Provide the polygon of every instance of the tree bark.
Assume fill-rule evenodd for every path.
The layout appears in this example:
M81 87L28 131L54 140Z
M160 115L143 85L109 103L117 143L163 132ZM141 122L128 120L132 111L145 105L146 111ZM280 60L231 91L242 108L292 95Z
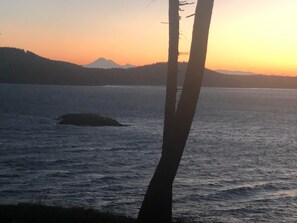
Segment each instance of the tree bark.
M168 223L172 221L172 186L183 152L190 130L196 109L201 87L202 80L204 72L207 48L208 36L210 24L213 5L213 0L199 0L197 4L194 22L190 56L187 69L182 93L173 119L169 126L170 126L168 138L164 139L162 155L156 170L150 183L140 210L138 217L138 222L152 223L156 223L160 222L164 223Z
M196 9L193 30L192 37L192 41L189 60L183 86L183 90L177 107L175 119L176 125L175 138L178 138L179 146L175 146L179 151L183 149L187 140L196 109L198 100L200 93L205 67L209 31L214 0L199 0Z
M169 40L167 82L166 91L165 110L164 119L163 140L162 153L165 154L168 147L168 144L173 135L175 113L176 109L177 76L178 70L178 58L179 50L178 52L179 36L179 0L169 0ZM166 180L166 172L160 171L164 169L163 165L167 163L162 158L152 179L146 194L138 215L138 222L171 222L172 204L172 183L170 180ZM158 183L158 179L163 179L162 185Z
M179 0L169 0L169 43L168 62L167 79L165 109L164 119L163 142L163 151L167 148L166 146L171 137L174 124L175 113L176 109L176 101L177 85L178 63L178 56L179 52L178 48L179 42Z

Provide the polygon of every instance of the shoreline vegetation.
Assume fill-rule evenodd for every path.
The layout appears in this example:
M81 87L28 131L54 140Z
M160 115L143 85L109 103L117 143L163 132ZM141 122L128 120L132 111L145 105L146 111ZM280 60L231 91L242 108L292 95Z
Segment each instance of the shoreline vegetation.
M101 212L98 210L94 209L78 207L73 207L51 206L46 205L37 203L19 203L17 204L0 204L0 222L5 223L136 223L136 219L131 217L124 216L111 213ZM194 223L194 221L190 221L181 219L175 219L172 223Z
M0 47L0 83L15 84L50 85L91 86L120 85L127 85L166 86L167 63L158 63L125 69L115 68L111 69L87 68L76 64L60 61L51 60L37 55L31 52L20 49L4 47ZM243 75L225 74L206 69L202 84L203 87L249 88L266 88L289 89L297 89L297 77L283 76L253 75ZM177 85L182 87L186 69L187 63L183 62L178 64L178 70Z
M94 209L87 209L80 207L71 207L53 206L49 206L41 204L20 203L16 205L0 205L0 222L7 223L96 223L133 223L137 220L129 217L117 215L109 213L105 213Z

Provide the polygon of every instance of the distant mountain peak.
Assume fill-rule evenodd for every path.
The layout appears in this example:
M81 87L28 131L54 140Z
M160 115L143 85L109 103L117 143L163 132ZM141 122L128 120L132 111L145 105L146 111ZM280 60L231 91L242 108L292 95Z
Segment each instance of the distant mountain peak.
M217 72L225 74L236 75L261 75L256 73L243 71L229 70L216 70Z
M84 66L84 67L91 68L99 68L106 69L119 68L126 69L131 68L136 66L130 64L122 65L117 64L117 63L110 59L106 59L106 58L101 57L99 58L93 62L89 64L85 65Z

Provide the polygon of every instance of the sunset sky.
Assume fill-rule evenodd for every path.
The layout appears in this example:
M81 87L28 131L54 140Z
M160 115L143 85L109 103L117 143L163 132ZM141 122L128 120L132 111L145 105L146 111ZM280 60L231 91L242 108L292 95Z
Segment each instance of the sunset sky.
M136 65L150 64L167 60L168 36L168 25L161 23L168 21L168 0L0 0L0 46L7 46L21 48L51 59L67 61L79 64L87 64L100 57L111 59L120 64L130 63ZM206 66L211 69L218 69L248 71L258 73L284 75L297 75L297 0L215 0L209 43L207 62ZM185 7L185 11L181 13L181 33L180 52L188 52L191 41L191 33L193 18L184 18L188 15L194 13L195 5ZM186 61L188 56L181 56L180 61Z

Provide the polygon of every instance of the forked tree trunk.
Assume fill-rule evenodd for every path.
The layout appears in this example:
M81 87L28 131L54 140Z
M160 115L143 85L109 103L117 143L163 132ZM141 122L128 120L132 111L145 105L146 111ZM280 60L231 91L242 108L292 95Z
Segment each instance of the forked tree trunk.
M161 158L153 177L150 183L138 215L138 222L153 223L170 223L172 220L172 186L183 152L189 133L195 112L200 92L205 65L209 29L213 5L213 0L198 0L194 22L190 56L185 79L183 89L173 121L170 125L168 141L165 137L165 144L163 144L163 149Z

